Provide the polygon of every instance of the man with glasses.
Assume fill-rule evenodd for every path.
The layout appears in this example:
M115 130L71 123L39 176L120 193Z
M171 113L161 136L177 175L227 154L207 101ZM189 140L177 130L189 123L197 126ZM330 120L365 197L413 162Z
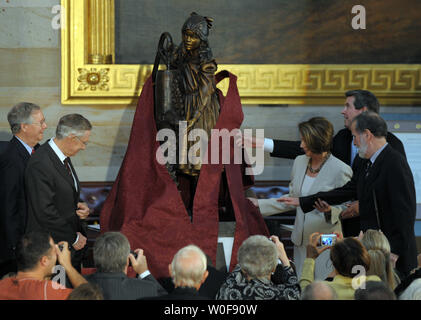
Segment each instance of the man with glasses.
M4 275L10 272L16 272L15 246L24 233L27 216L26 202L24 182L24 175L27 162L38 147L40 142L43 138L44 131L47 127L43 113L38 105L26 102L22 102L15 105L9 112L7 117L10 125L13 136L11 140L6 144L5 148L0 155L0 263L0 278Z
M80 193L80 187L78 177L70 159L80 151L85 150L89 140L92 127L89 121L80 114L70 114L62 117L59 121L56 131L56 137L51 139L40 147L28 163L25 178L28 206L28 222L27 231L33 231L44 230L50 233L56 243L65 241L69 244L72 255L72 264L79 272L81 268L81 263L86 250L86 226L84 221L89 214L89 207L79 199Z

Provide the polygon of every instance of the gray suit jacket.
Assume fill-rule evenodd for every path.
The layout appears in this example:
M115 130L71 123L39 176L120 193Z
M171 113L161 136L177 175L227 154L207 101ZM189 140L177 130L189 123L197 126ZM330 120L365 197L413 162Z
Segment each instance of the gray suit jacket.
M332 206L332 215L327 219L324 213L314 210L305 214L300 207L296 207L296 217L293 231L291 237L292 242L296 245L299 246L308 244L309 235L315 232L328 233L336 232L341 230L339 215L345 207L341 205L339 206ZM337 187L341 187L351 179L352 175L352 169L346 164L332 155L331 155L322 168L317 176L310 189L308 194L313 194L322 191L327 191ZM301 189L305 175L309 159L306 155L301 155L296 158L294 162L291 174L291 179L289 187L289 193L283 197L301 197ZM295 209L295 207L288 206L273 199L262 199L258 200L260 210L263 216L267 216Z

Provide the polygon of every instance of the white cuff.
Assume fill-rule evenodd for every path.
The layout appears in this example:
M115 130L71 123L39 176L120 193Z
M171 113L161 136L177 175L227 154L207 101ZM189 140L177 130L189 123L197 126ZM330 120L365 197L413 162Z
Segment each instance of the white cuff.
M74 245L78 242L79 238L79 233L77 233L77 237L74 243L72 244Z
M146 271L139 275L138 274L138 278L143 279L151 274L149 270L146 270Z
M272 153L274 149L274 143L273 139L265 138L264 139L264 143L263 147L264 151Z

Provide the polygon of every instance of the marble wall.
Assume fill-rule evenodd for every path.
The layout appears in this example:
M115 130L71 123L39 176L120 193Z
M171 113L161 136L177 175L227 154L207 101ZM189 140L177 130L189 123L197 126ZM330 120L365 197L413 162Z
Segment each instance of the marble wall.
M44 140L54 135L56 125L60 117L69 113L81 113L93 123L91 141L87 149L74 157L74 163L81 181L113 181L117 174L125 153L133 119L135 107L130 105L106 106L65 106L60 104L60 51L59 30L52 29L51 22L55 14L51 12L54 5L59 4L59 0L0 0L0 140L10 139L11 135L7 120L7 113L14 104L20 101L29 101L40 105L46 117L48 127L45 133ZM251 106L244 106L244 119L243 128L264 128L266 136L287 139L298 139L297 123L316 115L322 115L332 121L336 130L343 128L343 120L340 112L341 106ZM255 180L288 180L292 161L283 159L271 159L266 153L265 158L265 171ZM421 108L387 106L382 109L383 113L421 113Z

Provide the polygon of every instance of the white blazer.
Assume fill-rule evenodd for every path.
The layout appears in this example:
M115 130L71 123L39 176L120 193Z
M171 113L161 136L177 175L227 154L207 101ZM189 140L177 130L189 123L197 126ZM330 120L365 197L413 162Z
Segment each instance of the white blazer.
M315 210L304 214L300 207L297 207L294 229L291 235L291 240L296 246L307 245L310 234L315 232L328 233L341 230L339 215L345 209L345 205L331 206L332 212L330 220L326 222L325 213ZM342 186L348 182L351 178L353 173L351 167L332 155L330 156L316 177L309 191L309 195L324 191L328 191ZM295 158L291 174L291 181L289 187L289 194L282 197L301 197L301 189L305 175L309 159L306 155L302 155ZM296 208L277 201L275 197L270 199L259 199L258 201L260 210L263 216L269 216L294 209Z

